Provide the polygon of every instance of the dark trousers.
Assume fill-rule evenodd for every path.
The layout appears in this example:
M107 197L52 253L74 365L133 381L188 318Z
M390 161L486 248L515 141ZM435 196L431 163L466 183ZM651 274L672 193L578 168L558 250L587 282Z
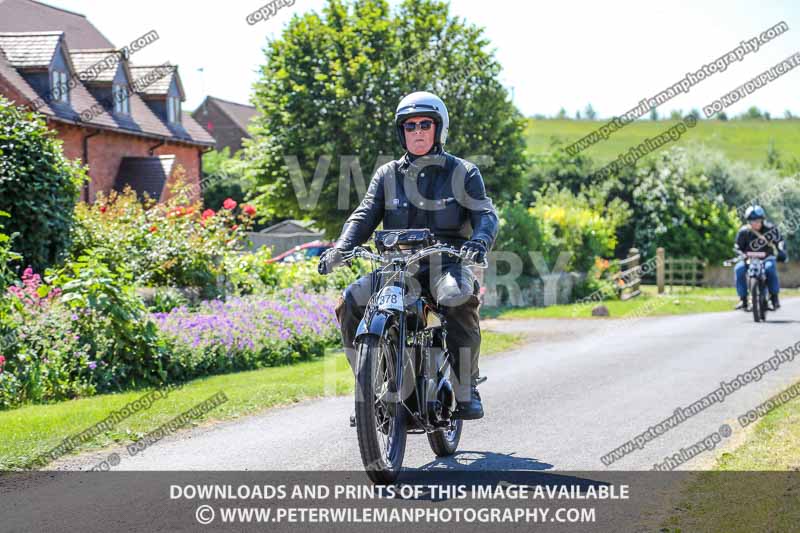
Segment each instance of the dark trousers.
M454 356L457 376L462 386L456 386L457 399L465 401L469 400L469 385L474 384L479 374L479 360L481 337L478 309L479 303L479 284L470 270L458 263L438 264L434 262L421 266L413 275L419 286L409 285L409 292L420 290L434 300L447 321L447 349ZM336 314L340 325L344 347L351 369L356 368L356 356L353 344L357 327L364 315L371 293L373 278L377 274L373 273L358 279L345 290L336 307Z

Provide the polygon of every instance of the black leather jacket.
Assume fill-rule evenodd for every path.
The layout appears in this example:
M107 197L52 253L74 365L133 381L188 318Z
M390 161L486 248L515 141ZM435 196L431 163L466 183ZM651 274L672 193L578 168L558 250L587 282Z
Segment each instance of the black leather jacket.
M785 242L777 226L765 221L760 232L764 239L763 241L750 227L749 224L742 225L737 234L734 248L737 253L756 252L766 252L768 256L776 256L779 261L786 261L788 258L785 249Z
M377 170L362 201L346 221L336 246L346 250L362 244L367 241L381 221L384 229L429 228L438 239L457 248L470 239L483 241L488 251L493 246L499 226L497 214L491 201L486 195L483 179L477 166L443 151L417 158L406 153L401 159L385 164Z

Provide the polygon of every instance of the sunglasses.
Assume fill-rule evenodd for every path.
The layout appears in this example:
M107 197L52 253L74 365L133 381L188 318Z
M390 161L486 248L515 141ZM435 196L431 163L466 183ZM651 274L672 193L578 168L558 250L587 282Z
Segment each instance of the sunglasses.
M424 120L417 123L413 122L405 122L403 125L405 132L413 132L417 130L417 126L424 131L430 130L434 123L432 120Z

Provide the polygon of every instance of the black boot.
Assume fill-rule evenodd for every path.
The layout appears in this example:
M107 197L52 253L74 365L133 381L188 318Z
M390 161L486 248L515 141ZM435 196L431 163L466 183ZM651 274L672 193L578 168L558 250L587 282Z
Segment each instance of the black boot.
M748 298L744 296L734 309L736 310L740 310L740 309L746 312L749 311L749 307Z
M774 310L776 310L780 308L780 306L779 299L777 294L773 294L772 296L771 294L771 301L773 309Z
M471 399L466 402L458 402L456 410L453 415L453 418L468 420L479 419L483 417L484 413L479 393L476 385L471 385Z

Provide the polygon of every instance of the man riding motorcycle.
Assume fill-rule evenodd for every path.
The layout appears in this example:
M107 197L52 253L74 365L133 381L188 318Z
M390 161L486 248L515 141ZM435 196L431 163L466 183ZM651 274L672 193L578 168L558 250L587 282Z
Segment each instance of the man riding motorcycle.
M364 243L382 221L385 230L397 229L428 228L439 241L461 249L462 257L482 263L495 241L499 224L495 209L486 194L483 179L477 166L444 151L449 128L449 116L444 102L436 95L426 92L414 92L401 99L395 113L395 125L400 145L407 151L400 159L384 165L377 170L362 201L346 221L335 245L321 256L318 269L321 274L327 274L342 262L342 253ZM414 277L441 309L447 321L447 348L454 356L460 382L469 385L456 387L457 409L453 417L464 419L478 419L484 415L480 396L477 389L478 365L481 338L478 309L479 284L471 271L456 260L444 256L421 264ZM336 307L346 354L352 370L356 368L354 336L371 294L372 280L371 274L358 279L345 290Z
M740 228L736 237L734 249L738 254L744 254L748 252L766 252L766 257L764 261L768 288L770 294L773 310L777 310L780 306L779 299L780 284L777 269L776 260L784 262L788 261L788 256L785 249L785 243L777 226L766 221L766 211L760 206L756 205L748 208L745 214L747 223ZM748 311L747 280L747 266L742 258L734 267L736 288L741 301L735 308Z

